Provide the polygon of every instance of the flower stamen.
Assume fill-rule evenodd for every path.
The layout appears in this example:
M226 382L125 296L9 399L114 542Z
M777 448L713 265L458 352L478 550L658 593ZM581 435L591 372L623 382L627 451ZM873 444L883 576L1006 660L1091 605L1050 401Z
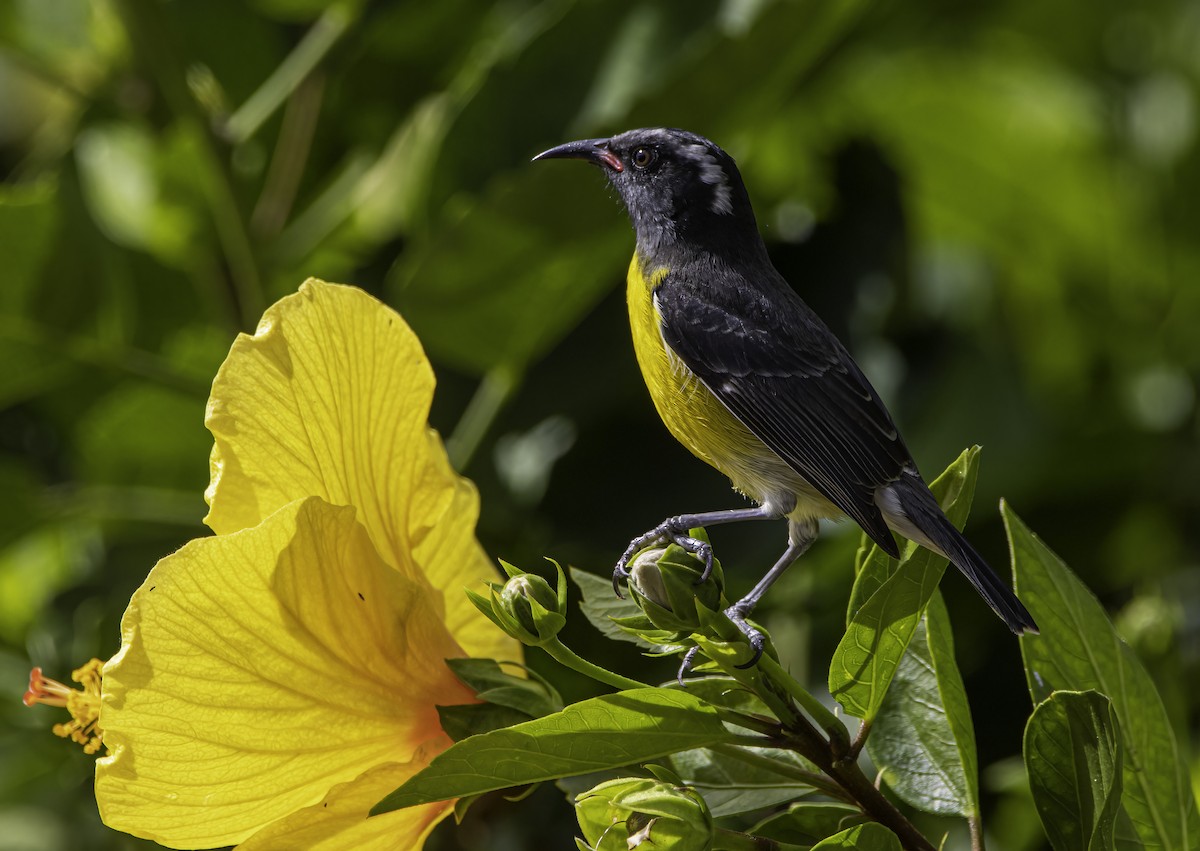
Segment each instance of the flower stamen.
M55 724L52 729L55 735L70 739L83 746L85 753L94 755L102 746L102 731L99 724L103 662L94 658L72 673L72 680L82 688L76 689L44 676L40 667L33 668L30 675L29 686L23 697L24 704L31 707L38 703L67 709L72 717L70 721Z

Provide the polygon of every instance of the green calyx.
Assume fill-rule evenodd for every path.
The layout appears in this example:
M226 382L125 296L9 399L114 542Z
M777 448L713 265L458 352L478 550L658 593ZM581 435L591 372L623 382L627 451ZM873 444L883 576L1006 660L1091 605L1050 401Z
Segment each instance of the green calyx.
M705 564L693 554L672 543L669 547L656 547L643 550L635 556L630 565L629 589L631 596L654 627L665 632L688 634L701 630L711 614L725 608L723 573L719 561L714 560L710 576L702 579ZM703 530L692 530L692 536L703 536Z
M510 578L503 584L490 583L490 598L468 590L467 595L478 609L511 636L530 646L542 646L554 639L565 624L567 587L565 576L560 566L555 563L557 574L556 588L552 588L544 578L535 574L526 573L506 563L500 563Z
M576 814L586 842L577 840L578 847L587 851L628 851L639 848L670 848L676 851L709 851L712 847L714 832L712 816L700 795L677 778L667 777L660 768L656 773L664 775L663 779L645 778L623 778L602 783L576 797Z

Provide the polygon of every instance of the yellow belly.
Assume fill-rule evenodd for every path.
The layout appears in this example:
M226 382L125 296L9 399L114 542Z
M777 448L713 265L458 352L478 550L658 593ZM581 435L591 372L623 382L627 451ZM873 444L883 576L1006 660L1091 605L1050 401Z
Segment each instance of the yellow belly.
M653 302L653 289L668 274L666 269L643 270L636 255L629 268L627 282L628 307L636 357L656 409L672 435L696 456L729 477L735 489L761 504L769 502L796 519L839 516L840 512L754 435L723 405L666 345L661 335L661 321Z

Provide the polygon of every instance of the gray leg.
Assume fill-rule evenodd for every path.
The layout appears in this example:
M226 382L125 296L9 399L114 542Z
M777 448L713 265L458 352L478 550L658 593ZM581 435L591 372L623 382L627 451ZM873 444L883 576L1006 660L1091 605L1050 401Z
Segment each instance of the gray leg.
M746 596L727 609L725 613L730 619L747 638L756 652L751 660L742 667L749 667L757 662L763 651L765 639L762 633L749 624L746 619L768 589L790 566L802 556L816 539L819 528L816 520L809 520L802 523L793 522L789 523L789 546L779 559Z
M653 544L672 542L705 561L705 568L699 582L706 581L711 572L713 559L711 547L708 543L688 536L688 531L693 528L752 520L779 519L783 514L770 504L753 508L721 510L680 515L668 518L653 529L632 540L615 567L613 577L614 590L620 596L619 583L629 579L628 563L637 552Z
M809 520L802 523L793 522L789 523L789 546L773 566L745 597L727 609L725 613L749 641L755 652L750 661L738 667L748 668L754 665L761 656L765 645L765 639L761 632L747 622L747 617L771 585L794 563L802 556L817 538L819 527L816 520ZM684 676L691 668L699 648L694 646L686 654L677 675L677 681L682 685Z
M771 585L797 560L802 556L817 538L819 529L816 520L810 520L803 523L790 522L789 527L789 546L776 563L762 578L747 595L737 602L732 608L738 609L740 614L746 615L754 608Z

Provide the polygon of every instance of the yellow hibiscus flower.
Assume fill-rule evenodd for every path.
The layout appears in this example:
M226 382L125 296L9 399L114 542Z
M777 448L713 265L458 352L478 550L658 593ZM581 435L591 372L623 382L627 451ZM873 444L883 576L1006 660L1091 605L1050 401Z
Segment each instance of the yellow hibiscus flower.
M369 808L449 745L434 707L474 700L442 660L467 655L517 661L521 649L472 606L462 589L497 574L473 536L479 503L473 485L453 472L437 435L426 424L435 378L415 336L398 315L358 289L311 280L267 311L254 336L240 335L214 382L205 422L215 438L206 522L217 535L193 541L158 563L134 595L122 621L122 648L103 668L99 726L108 755L98 760L95 790L101 817L110 827L186 850L234 844L243 849L417 848L450 807L447 802L366 818Z

